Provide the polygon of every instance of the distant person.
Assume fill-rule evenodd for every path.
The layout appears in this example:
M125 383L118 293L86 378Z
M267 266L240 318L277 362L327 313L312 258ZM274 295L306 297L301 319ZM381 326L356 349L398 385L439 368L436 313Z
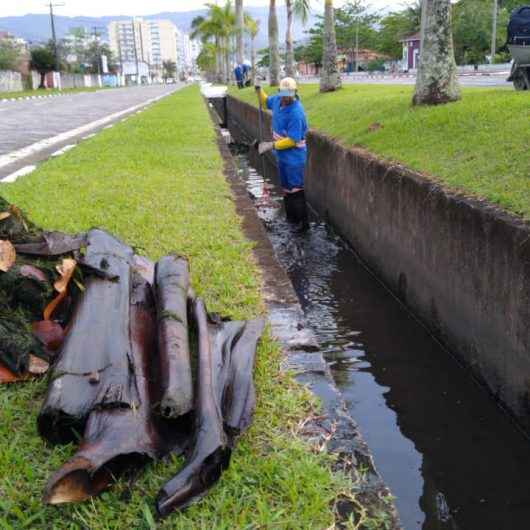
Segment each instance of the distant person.
M245 87L247 87L251 85L251 65L249 61L245 61L242 65L243 75L243 82Z
M238 88L240 89L244 88L244 75L243 66L237 63L234 69L234 74L237 84Z
M269 97L259 85L255 87L261 105L266 105L267 109L272 110L272 122L273 142L259 142L258 147L260 156L272 150L277 158L279 175L284 194L284 202L287 220L298 225L300 231L307 230L309 226L304 188L304 175L307 158L306 135L308 127L304 110L297 93L297 85L294 79L288 77L281 80L278 93Z

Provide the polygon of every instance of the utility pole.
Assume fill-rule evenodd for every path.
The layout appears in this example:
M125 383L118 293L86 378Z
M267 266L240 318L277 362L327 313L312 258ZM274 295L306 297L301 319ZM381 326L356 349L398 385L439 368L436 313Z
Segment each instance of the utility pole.
M64 3L58 4L53 4L50 0L49 4L45 4L49 7L50 13L50 18L52 37L54 57L55 59L55 68L57 72L59 69L59 63L57 43L54 16L53 7L61 7L65 5Z
M98 33L98 30L102 30L105 28L98 26L93 26L92 28L93 32L94 42L96 46L97 63L98 65L97 72L100 76L102 72L102 64L101 50L99 44L99 39L100 33Z
M497 27L498 5L498 0L493 0L493 16L492 29L491 52L491 56L490 63L493 64L496 51L496 43Z

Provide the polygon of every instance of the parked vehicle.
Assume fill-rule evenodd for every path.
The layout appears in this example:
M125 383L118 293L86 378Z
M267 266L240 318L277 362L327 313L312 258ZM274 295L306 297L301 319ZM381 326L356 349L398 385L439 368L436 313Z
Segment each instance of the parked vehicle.
M516 90L530 90L530 6L523 6L513 11L511 15L508 27L508 40L507 45L513 58L513 62L511 72L508 81L512 81Z

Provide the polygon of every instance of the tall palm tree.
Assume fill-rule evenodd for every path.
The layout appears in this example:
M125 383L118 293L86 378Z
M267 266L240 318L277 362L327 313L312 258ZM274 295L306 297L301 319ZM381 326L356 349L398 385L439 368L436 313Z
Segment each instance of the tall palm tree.
M295 75L293 38L292 31L293 21L295 17L301 20L304 25L307 23L310 9L310 0L285 0L287 15L286 44L286 74L291 77Z
M249 14L245 14L245 30L250 38L251 62L251 69L252 83L255 84L256 70L256 55L255 40L259 31L260 21L252 18Z
M207 3L206 6L208 10L206 17L196 17L192 22L192 38L200 37L203 42L211 42L213 39L216 49L216 80L220 82L224 81L229 84L231 71L230 64L230 40L235 30L235 17L232 6L231 1L227 0L224 6L218 6L217 4Z
M242 64L244 57L243 41L244 25L243 0L235 0L235 11L236 33L236 59L239 64Z
M337 66L337 51L333 1L331 0L325 0L324 28L323 41L323 51L322 66L320 80L320 92L327 92L336 90L341 87L341 78Z
M271 86L277 86L279 83L279 76L280 62L278 40L278 24L276 8L276 0L270 0L269 16L268 23L269 49L270 66L269 67L269 82Z
M451 5L450 0L423 0L421 20L421 47L415 93L413 99L413 105L446 103L460 99L460 92L456 74L457 72L454 53L451 20Z

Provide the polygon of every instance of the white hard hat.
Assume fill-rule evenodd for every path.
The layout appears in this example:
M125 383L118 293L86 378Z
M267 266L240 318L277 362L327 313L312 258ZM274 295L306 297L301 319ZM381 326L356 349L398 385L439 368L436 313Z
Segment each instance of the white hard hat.
M290 77L286 77L281 80L279 86L279 90L278 95L285 97L293 97L296 95L297 85L296 81Z

